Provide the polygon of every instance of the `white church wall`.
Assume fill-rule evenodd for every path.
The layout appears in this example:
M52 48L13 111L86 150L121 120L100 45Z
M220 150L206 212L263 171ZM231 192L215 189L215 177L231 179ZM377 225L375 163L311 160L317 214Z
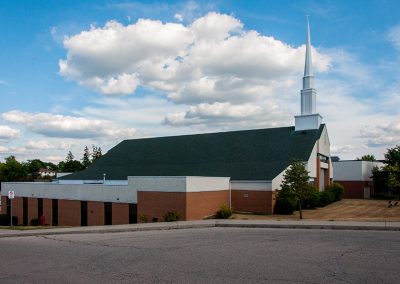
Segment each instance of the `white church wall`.
M235 181L233 180L230 182L231 190L240 190L259 191L273 191L272 182L273 181Z
M330 157L330 142L327 130L327 127L325 126L322 131L320 139L318 141L318 152L323 155L329 157Z
M316 178L317 176L317 154L318 144L317 141L314 145L313 149L309 158L307 162L306 168L309 173L309 176L312 178Z
M272 180L272 188L275 192L275 190L279 190L281 189L281 185L283 181L283 178L285 173L288 168L288 167L284 170L277 176Z
M2 189L1 191L2 195L7 195L8 191L14 191L16 197L29 197L55 199L78 200L91 201L109 202L124 203L137 203L137 196L136 192L129 188L128 185L115 185L93 184L61 184L46 182L7 182L2 184Z

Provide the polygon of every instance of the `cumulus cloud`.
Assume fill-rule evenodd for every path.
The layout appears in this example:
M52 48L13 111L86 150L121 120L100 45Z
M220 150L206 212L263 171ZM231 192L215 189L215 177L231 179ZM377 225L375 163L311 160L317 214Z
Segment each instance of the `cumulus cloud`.
M163 23L159 21L141 19L134 23L126 26L112 20L103 27L93 27L89 30L69 37L64 40L64 46L67 50L67 58L59 62L60 74L105 95L123 95L134 93L138 86L152 87L165 93L169 100L179 104L192 104L222 102L237 100L247 100L268 95L264 90L269 88L278 82L287 80L291 76L300 74L304 63L304 46L293 47L272 37L263 36L254 31L243 30L243 24L233 16L211 12L187 25L180 23ZM326 71L330 65L330 57L313 50L315 71Z
M383 147L381 146L390 147L399 144L400 138L400 120L384 125L380 125L373 127L369 126L365 126L360 132L360 137L367 139L367 145L371 147Z
M131 138L136 135L136 130L132 128L123 128L119 127L112 122L107 120L91 119L80 117L57 115L46 113L30 113L14 110L2 114L2 118L7 122L16 123L24 126L33 132L50 137L73 138L93 138L118 139Z
M20 137L20 130L16 129L14 129L6 125L0 125L0 139L9 139L16 138Z

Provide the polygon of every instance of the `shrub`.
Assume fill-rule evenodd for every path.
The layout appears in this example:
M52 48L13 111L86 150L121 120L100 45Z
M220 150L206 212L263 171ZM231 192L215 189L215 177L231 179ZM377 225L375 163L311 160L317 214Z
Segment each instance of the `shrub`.
M274 208L274 214L291 215L295 210L297 206L296 202L294 198L288 195L277 194L279 195L277 196Z
M344 192L344 187L340 184L335 182L330 185L326 187L325 191L328 191L332 193L333 197L333 202L335 202L341 200L343 196Z
M38 218L33 218L32 220L31 218L30 225L33 226L39 226L40 224L40 219Z
M0 226L10 226L10 216L5 214L0 214ZM16 216L14 216L12 217L13 225L17 225L18 223L18 217Z
M334 199L334 196L332 192L330 191L325 191L323 192L319 192L319 207L323 207L332 203Z
M396 199L396 196L390 194L382 193L377 193L373 195L372 196L373 199L385 200L389 200Z
M314 186L310 184L308 187L308 192L305 198L302 203L302 208L307 209L315 209L319 204L319 198L320 196L317 188Z
M144 214L139 214L138 218L140 223L147 223L148 221L148 217Z
M167 222L171 222L178 221L180 216L179 212L173 211L175 212L167 212L167 213L164 218L165 221Z
M232 208L229 207L225 205L221 205L219 210L216 213L216 218L219 219L227 219L231 216L233 212Z

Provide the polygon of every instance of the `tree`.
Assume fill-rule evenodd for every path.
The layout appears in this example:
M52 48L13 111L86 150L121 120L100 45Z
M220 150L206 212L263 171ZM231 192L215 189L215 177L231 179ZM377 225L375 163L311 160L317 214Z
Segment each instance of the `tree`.
M94 145L92 145L92 163L96 160L102 156L102 152L101 148Z
M18 181L25 177L26 175L26 171L22 164L16 160L15 156L10 156L6 158L5 157L5 162L0 168L0 177L1 181Z
M366 161L376 161L376 159L374 155L370 154L366 154L365 156L364 154L361 158L357 158L357 160Z
M398 145L394 147L389 149L385 155L385 166L381 168L375 168L373 171L373 180L376 191L381 192L391 192L395 194L400 196L400 146Z
M299 208L300 219L303 219L302 212L302 205L303 201L307 198L310 193L309 178L308 172L302 162L298 160L294 160L287 170L286 170L284 174L284 178L280 189L288 194L292 195Z
M90 157L90 155L89 150L87 146L85 146L82 160L82 165L86 168L91 164Z
M69 151L66 158L66 162L69 162L74 160L74 156L71 151Z

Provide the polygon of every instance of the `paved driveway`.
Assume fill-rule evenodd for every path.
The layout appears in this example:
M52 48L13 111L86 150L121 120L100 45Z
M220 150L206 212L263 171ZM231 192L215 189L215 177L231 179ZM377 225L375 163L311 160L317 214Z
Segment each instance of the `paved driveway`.
M70 235L10 238L0 239L0 251L2 255L0 263L0 283L170 283L399 283L400 275L398 267L400 260L400 232L327 230L220 228L206 228L202 229L191 229L105 234Z

